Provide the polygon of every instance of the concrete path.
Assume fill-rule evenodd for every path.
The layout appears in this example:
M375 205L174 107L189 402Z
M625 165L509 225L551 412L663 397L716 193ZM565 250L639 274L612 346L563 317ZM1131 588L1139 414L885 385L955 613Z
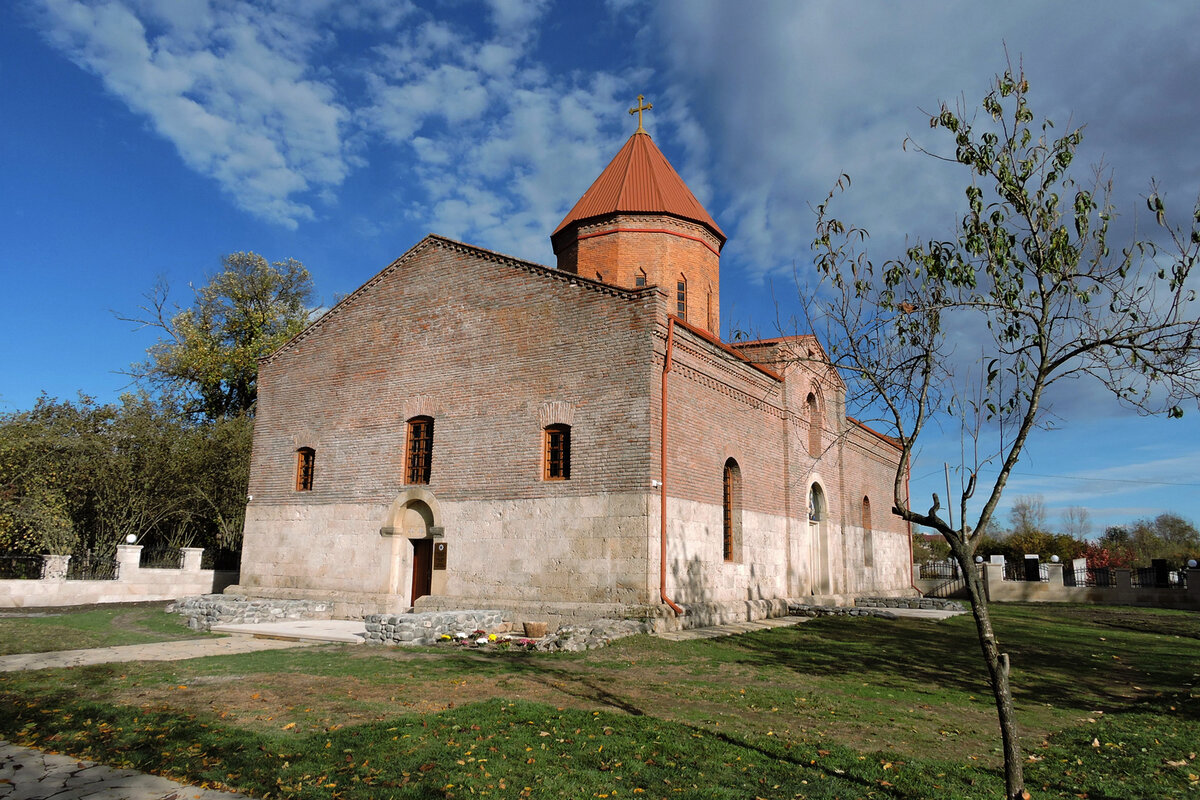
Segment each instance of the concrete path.
M104 663L139 661L171 661L210 656L299 647L317 643L312 641L261 639L248 636L231 636L133 645L0 656L0 672L80 666Z
M227 800L245 795L181 784L161 777L126 769L117 769L63 755L54 755L0 741L0 800L159 800Z
M211 632L250 635L255 637L358 644L362 644L366 637L365 621L361 620L295 620L249 624L222 624L212 626Z

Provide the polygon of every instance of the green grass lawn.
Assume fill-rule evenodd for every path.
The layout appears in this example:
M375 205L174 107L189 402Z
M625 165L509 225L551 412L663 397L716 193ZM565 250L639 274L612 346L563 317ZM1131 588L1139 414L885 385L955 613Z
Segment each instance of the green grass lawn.
M965 616L942 622L821 617L798 626L721 639L673 643L642 635L587 654L553 654L327 646L174 662L122 664L0 675L0 738L262 796L293 798L589 797L706 798L969 798L1003 796L994 708L984 680L971 620ZM1029 788L1035 796L1103 798L1200 798L1200 614L1140 609L1010 605L992 607L999 634L1011 657Z
M110 604L80 607L31 609L0 609L0 655L90 648L196 638L210 635L191 631L181 625L179 616L165 613L167 602Z

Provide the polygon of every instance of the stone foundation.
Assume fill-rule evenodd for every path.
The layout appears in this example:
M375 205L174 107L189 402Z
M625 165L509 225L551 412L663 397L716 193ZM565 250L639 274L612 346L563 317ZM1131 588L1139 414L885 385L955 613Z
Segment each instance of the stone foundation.
M331 603L312 600L282 600L234 595L209 594L183 598L169 605L166 611L181 614L190 629L208 631L216 624L250 624L290 620L300 620L309 619L320 620L333 618Z
M509 633L513 627L503 612L496 610L464 610L457 611L405 613L401 614L373 614L366 617L366 644L430 645L436 643L442 635L454 635L461 632L469 633L479 629L489 633Z
M895 619L899 617L894 613L885 609L860 607L811 605L793 602L788 605L789 615L807 617L830 616L849 616L872 617L887 619Z
M862 597L855 600L855 606L862 608L899 608L965 611L964 605L956 601L943 598L925 597Z

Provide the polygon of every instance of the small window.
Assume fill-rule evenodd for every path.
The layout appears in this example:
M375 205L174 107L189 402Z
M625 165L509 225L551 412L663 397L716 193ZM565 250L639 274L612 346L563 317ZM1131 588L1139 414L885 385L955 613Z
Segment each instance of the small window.
M868 497L864 496L862 502L862 521L864 552L864 566L869 567L874 567L873 536L871 514L871 505Z
M677 282L677 316L686 321L687 315L687 283L685 278L681 277Z
M809 426L809 440L808 444L810 457L820 457L822 449L822 435L823 429L819 403L815 394L810 392L806 400Z
M640 288L647 286L647 278L646 274L643 270L639 269L637 274L635 278L635 287Z
M296 491L311 491L313 487L315 460L315 451L311 448L305 447L297 450Z
M546 427L544 431L545 454L544 463L544 480L570 480L570 426L557 424Z
M430 483L433 430L433 418L426 416L419 416L408 420L408 430L406 460L406 484L426 484Z
M709 330L715 333L715 323L713 309L713 295L711 286L707 289L706 306L706 319Z
M734 561L740 538L741 518L740 510L741 502L741 482L740 469L736 461L730 457L725 463L723 473L723 493L722 550L723 560L727 562Z
M814 523L819 522L824 520L826 516L826 506L823 491L819 485L814 483L810 489L808 503L809 520Z

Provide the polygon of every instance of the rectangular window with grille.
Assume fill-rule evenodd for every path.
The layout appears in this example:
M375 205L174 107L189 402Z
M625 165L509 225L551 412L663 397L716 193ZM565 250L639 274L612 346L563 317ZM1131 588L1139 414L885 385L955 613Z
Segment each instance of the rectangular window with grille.
M315 460L315 451L311 448L300 448L297 453L296 491L311 491L313 487Z
M426 484L430 483L433 430L433 419L429 417L416 417L408 421L408 431L406 465L406 484Z
M686 298L687 291L686 286L686 281L680 279L677 283L677 316L681 319L686 320L687 301Z
M565 425L554 425L545 429L545 463L544 480L568 480L570 476L570 427Z

